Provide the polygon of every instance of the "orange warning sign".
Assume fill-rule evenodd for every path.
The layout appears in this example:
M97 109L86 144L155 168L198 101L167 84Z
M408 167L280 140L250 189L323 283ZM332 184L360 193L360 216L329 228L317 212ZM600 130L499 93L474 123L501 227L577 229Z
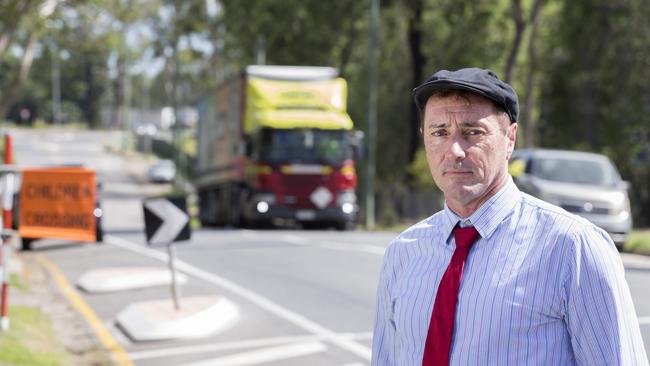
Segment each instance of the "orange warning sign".
M24 169L22 173L22 179L19 204L19 231L22 237L31 238L55 238L94 242L96 233L96 220L93 212L95 208L97 191L95 172L84 168L66 167L58 168L47 168Z

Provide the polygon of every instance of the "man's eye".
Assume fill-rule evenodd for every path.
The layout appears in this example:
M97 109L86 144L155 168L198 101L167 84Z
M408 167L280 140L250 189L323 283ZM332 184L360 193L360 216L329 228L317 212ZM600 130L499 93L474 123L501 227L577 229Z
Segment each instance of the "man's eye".
M446 131L442 130L436 130L432 132L431 131L431 136L435 136L437 137L446 135Z
M483 133L483 131L481 130L469 130L464 133L469 136L473 136L482 135Z

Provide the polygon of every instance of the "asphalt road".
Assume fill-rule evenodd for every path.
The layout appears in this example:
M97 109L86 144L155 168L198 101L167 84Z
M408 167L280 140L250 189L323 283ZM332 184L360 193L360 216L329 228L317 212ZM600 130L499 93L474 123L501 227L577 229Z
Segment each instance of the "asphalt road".
M170 299L170 288L165 286L101 294L79 293L100 319L103 325L136 365L310 365L357 366L369 364L374 298L377 278L383 252L395 233L278 230L266 231L209 229L194 232L191 242L176 245L177 258L189 280L182 288L181 307L184 299L206 295L222 296L236 304L240 315L228 328L215 335L198 339L134 342L115 326L116 316L130 304L157 299ZM96 170L103 186L102 203L105 211L104 226L107 236L104 244L81 245L58 241L35 242L35 250L57 265L70 283L74 284L87 271L101 268L135 266L166 266L164 249L145 246L142 212L142 198L162 193L169 187L145 183L144 176L147 165L144 161L107 152L103 145L121 146L120 136L107 133L83 132L29 131L14 131L15 156L19 166L81 163ZM650 349L650 262L647 258L623 254L627 278L632 291L647 349Z

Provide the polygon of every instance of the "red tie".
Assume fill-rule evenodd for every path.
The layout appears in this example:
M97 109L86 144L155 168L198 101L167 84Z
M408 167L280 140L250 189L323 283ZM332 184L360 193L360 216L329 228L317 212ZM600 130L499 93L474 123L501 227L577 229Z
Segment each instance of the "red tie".
M464 266L471 246L478 236L477 230L473 226L464 228L458 227L454 228L454 233L456 248L449 264L441 280L436 296L425 345L422 366L441 366L448 365L452 338L458 293Z

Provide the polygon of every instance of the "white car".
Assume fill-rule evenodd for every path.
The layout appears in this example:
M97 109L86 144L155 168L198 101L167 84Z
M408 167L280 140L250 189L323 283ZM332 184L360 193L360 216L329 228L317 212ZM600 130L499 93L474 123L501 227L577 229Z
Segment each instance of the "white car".
M629 183L622 180L614 164L605 155L575 151L540 149L523 149L514 151L510 163L510 171L519 187L523 191L585 218L607 231L620 251L624 244L632 227L632 217L628 193Z
M150 167L148 173L148 178L150 182L159 183L168 183L173 181L176 174L176 168L175 163L171 160L163 159L159 160Z

